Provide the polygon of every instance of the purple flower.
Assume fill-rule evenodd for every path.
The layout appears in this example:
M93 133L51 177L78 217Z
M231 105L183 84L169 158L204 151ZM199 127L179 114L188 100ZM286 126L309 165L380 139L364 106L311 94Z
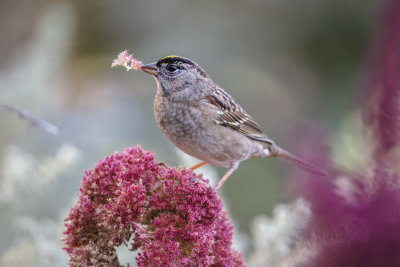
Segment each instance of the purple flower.
M388 152L398 144L400 139L400 105L399 105L400 91L400 2L395 0L385 1L383 16L379 34L376 39L375 52L372 59L369 76L370 78L368 82L369 90L367 105L365 112L365 116L367 124L373 132L374 137L379 145L376 148L376 154Z
M312 217L307 229L299 243L312 248L304 266L322 266L326 267L343 266L382 266L389 267L400 266L400 232L398 227L400 220L400 181L399 170L393 170L383 163L373 162L369 168L357 174L349 174L336 171L332 168L324 168L331 174L330 179L321 179L317 177L296 177L301 194L311 203ZM319 150L320 166L326 163L328 157L323 150ZM311 134L310 146L315 141Z
M222 208L222 202L216 192L203 183L193 181L197 179L206 182L203 178L186 169L165 169L156 162L152 153L143 151L140 147L134 147L106 158L98 163L94 170L86 172L78 202L71 210L66 222L65 240L66 250L70 256L71 266L93 265L120 266L115 249L120 244L129 244L132 250L141 249L136 259L138 266L244 266L241 254L231 248L232 242L232 226Z
M306 262L302 262L299 266L361 266L365 267L380 266L390 267L400 266L400 170L399 166L400 136L400 34L400 1L396 0L386 1L382 30L382 35L378 37L375 56L370 76L368 100L365 106L366 121L365 128L371 132L372 139L368 143L371 149L372 153L368 167L355 173L339 172L332 167L326 149L316 146L316 141L323 143L324 134L302 133L310 139L303 145L303 157L327 170L330 175L330 179L322 179L314 177L295 177L300 184L300 192L311 202L312 216L310 224L300 243L312 249Z

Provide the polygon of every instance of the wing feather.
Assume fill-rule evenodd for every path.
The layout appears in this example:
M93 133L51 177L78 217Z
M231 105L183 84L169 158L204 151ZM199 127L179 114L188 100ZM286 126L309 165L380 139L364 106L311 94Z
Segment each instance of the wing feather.
M218 108L218 112L214 120L219 125L233 129L252 139L268 143L273 144L273 142L269 137L265 135L256 121L249 115L237 104L235 102L231 96L230 96L220 88L217 88L211 95L207 96L207 101Z

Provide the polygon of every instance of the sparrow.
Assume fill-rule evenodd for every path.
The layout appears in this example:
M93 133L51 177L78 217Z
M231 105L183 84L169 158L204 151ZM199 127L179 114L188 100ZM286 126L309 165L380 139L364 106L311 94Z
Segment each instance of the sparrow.
M193 170L206 164L224 167L228 169L215 187L216 191L220 188L238 167L241 162L250 158L279 158L287 160L312 173L322 176L326 176L325 172L276 145L261 129L259 125L232 97L213 81L207 73L196 62L184 57L172 55L160 59L156 62L141 66L141 70L153 76L157 84L157 91L154 101L154 116L159 127L167 139L184 152L202 161L191 168Z

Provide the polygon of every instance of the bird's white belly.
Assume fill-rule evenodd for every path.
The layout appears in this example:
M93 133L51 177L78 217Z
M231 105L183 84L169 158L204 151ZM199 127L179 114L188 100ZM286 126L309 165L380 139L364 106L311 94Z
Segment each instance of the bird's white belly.
M211 116L203 113L201 108L189 109L188 104L168 102L168 105L160 105L154 110L156 120L166 138L184 152L194 157L213 165L229 168L233 165L251 157L263 150L263 144L245 137L240 133L226 127L216 124ZM259 143L259 146L255 146L254 143ZM190 104L195 106L195 103Z
M254 149L253 140L245 138L239 133L220 125L215 124L205 128L200 125L196 127L193 127L193 131L186 132L180 135L171 134L169 127L166 127L162 130L164 134L173 144L186 153L194 157L213 165L229 168L233 165L249 158L254 155ZM260 149L262 149L262 145L260 143Z

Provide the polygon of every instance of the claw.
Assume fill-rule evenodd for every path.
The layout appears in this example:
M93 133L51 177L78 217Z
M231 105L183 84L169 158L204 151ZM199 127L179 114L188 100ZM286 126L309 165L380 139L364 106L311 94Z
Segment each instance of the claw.
M213 186L210 186L211 189L218 192L220 188L221 187L217 187L219 186L217 185Z
M211 188L213 187L209 184L197 178L195 178L190 181L193 183L200 183L210 188Z
M159 162L158 164L159 166L164 168L167 169L171 169L168 165L163 162Z

